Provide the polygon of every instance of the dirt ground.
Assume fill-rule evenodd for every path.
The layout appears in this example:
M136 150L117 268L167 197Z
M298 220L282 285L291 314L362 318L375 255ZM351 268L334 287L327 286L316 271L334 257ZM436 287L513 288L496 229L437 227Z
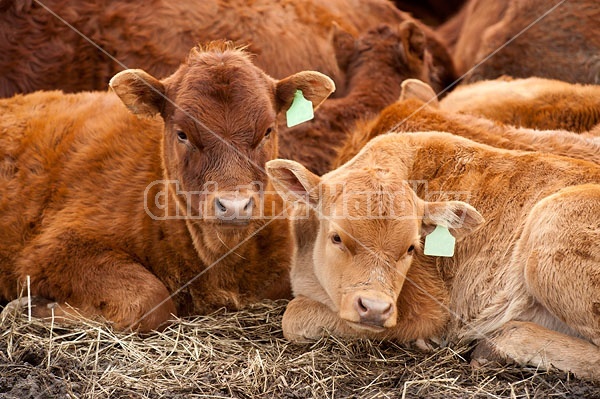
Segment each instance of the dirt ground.
M28 322L25 315L13 313L0 322L0 398L201 398L534 398L600 398L600 384L578 380L569 375L555 371L545 372L513 366L490 365L474 370L468 364L468 348L441 348L429 353L391 343L365 340L347 342L329 336L309 345L292 345L283 338L280 324L286 301L262 303L239 312L220 311L209 316L180 320L165 331L142 337L136 334L115 333L108 326L92 322L66 326L35 320Z

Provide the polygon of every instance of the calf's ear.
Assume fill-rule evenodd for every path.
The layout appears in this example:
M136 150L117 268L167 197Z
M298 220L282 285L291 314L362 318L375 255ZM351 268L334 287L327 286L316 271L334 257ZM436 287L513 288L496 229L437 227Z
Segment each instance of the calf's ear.
M417 59L423 61L424 59L426 47L426 36L420 27L413 21L405 21L399 26L403 46L409 59Z
M436 94L432 87L426 83L418 79L411 78L404 80L401 84L402 91L401 89L400 101L411 99L416 99L421 101L434 108L439 108L439 102Z
M314 71L303 71L287 77L277 82L276 89L277 112L281 112L287 110L290 106L297 90L301 90L304 96L307 100L311 101L315 110L335 89L335 85L332 79L321 73Z
M331 39L335 53L338 66L342 71L346 71L351 60L357 52L356 47L356 41L353 35L342 28L335 22L332 22Z
M117 74L110 80L109 87L113 90L132 113L145 116L151 117L162 111L165 99L165 87L161 82L143 70L137 69L128 69Z
M267 161L266 166L267 173L273 185L281 197L290 202L302 201L314 205L318 204L319 198L319 189L320 177L311 172L299 163L294 161L281 159Z
M435 229L437 225L447 227L455 238L460 239L477 230L485 221L483 217L473 206L461 201L444 201L440 202L424 202L424 211L421 232L423 236L428 234Z

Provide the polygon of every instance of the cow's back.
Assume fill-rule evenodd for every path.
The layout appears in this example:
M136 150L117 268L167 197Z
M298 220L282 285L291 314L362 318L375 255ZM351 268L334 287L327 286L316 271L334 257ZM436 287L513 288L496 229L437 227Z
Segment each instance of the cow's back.
M418 189L418 195L431 201L451 199L465 201L477 209L486 220L484 225L457 245L455 257L449 258L422 257L421 262L434 262L445 275L450 291L451 310L456 316L454 333L465 327L464 323L474 320L484 308L488 307L496 294L507 283L516 244L520 237L523 224L539 201L567 187L591 183L600 184L600 168L594 163L548 154L498 149L453 136L428 138L428 133L404 135L406 139L415 142L417 150L412 156L415 160L408 178L412 180L428 181Z
M170 75L184 59L191 48L200 42L227 39L248 47L251 52L256 54L255 64L274 77L279 79L303 70L318 70L333 78L341 92L344 86L344 73L337 64L332 36L333 22L354 35L385 22L398 24L410 17L398 11L391 2L383 0L354 1L350 0L328 2L315 0L283 1L264 0L204 1L183 0L178 2L155 0L141 6L134 2L115 0L100 4L67 0L54 0L44 3L62 18L99 46L102 51L91 45L61 21L37 4L21 8L14 5L0 12L0 37L10 34L14 41L0 42L0 48L9 61L0 63L0 96L43 89L61 89L67 91L103 89L114 74L125 68L141 68L158 78ZM435 88L439 91L455 78L454 68L450 56L437 40L433 31L420 24L430 38L428 45L433 55L439 83Z

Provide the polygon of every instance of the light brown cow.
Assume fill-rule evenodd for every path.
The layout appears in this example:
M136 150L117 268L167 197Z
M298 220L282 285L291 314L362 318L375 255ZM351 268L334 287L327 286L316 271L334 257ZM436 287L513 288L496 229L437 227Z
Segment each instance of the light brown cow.
M559 156L499 149L445 133L432 133L388 134L373 139L357 156L339 168L319 178L292 160L274 160L267 163L267 170L280 194L298 203L294 231L296 246L291 274L294 297L283 316L283 335L294 341L319 338L325 330L344 336L388 338L402 342L443 338L451 342L480 340L475 358L490 354L545 368L552 366L589 378L600 378L600 252L596 244L600 238L600 167L596 164ZM456 239L456 248L443 256L425 255L424 242L434 229L449 232ZM448 238L436 242L445 247Z
M574 132L587 132L600 122L600 85L591 85L573 84L556 80L539 78L516 79L506 78L478 82L459 86L440 102L440 107L445 110L480 116L507 124L537 129L562 129Z
M140 70L128 70L117 74L110 83L115 93L86 93L67 95L57 92L42 92L0 100L0 301L16 299L30 275L32 295L37 297L34 315L49 316L53 311L44 304L57 301L53 314L71 318L70 305L85 317L103 317L120 329L132 328L146 331L160 327L174 314L184 315L204 313L223 306L235 309L257 299L289 297L288 275L290 243L286 235L287 220L269 220L283 209L280 200L266 198L277 207L262 210L263 194L267 179L263 164L277 155L277 115L288 108L297 89L317 106L335 89L331 80L318 72L301 72L277 81L252 64L248 54L223 42L192 49L187 59L172 76L160 81Z
M109 0L101 3L75 0L48 0L41 2L26 0L5 0L0 3L0 70L0 97L44 89L61 89L65 91L104 89L112 76L124 68L141 68L160 79L173 73L194 45L212 40L229 39L240 45L247 45L250 52L256 55L255 64L272 76L279 79L303 70L317 70L333 78L338 87L338 96L344 93L344 73L337 64L331 40L333 21L352 34L359 34L382 23L397 24L414 19L399 10L388 0L210 0L181 0L177 1L153 0L143 5L126 0ZM435 67L430 70L432 83L438 92L456 79L454 67L450 56L433 31L416 21L425 31Z
M348 91L346 95L340 98L328 99L321 107L313 120L291 128L280 126L279 157L298 161L315 173L322 174L328 171L340 145L355 128L356 123L365 118L373 118L387 106L395 102L402 90L401 83L408 78L428 79L428 74L431 67L431 56L426 48L426 38L422 30L413 22L408 21L398 26L383 25L362 35L356 40L342 30L336 34L336 46L339 63L347 65Z
M451 112L439 109L436 97L431 87L415 79L407 79L402 84L403 88L400 100L384 109L376 118L357 124L357 128L349 135L348 139L340 149L332 164L333 169L340 166L358 153L363 146L372 138L390 131L398 132L443 131L448 132L485 144L500 148L544 152L586 160L600 164L600 138L592 132L580 134L562 130L539 130L520 128L471 115Z
M457 40L455 39L457 27L449 23L449 29L440 28L440 34L450 34L448 44L456 40L453 56L459 75L467 74L465 82L497 78L503 75L507 75L517 78L525 78L533 76L562 80L572 83L600 83L600 39L597 22L600 18L600 9L596 0L574 0L549 2L545 0L511 0L507 1L485 0L470 0L465 6L465 14L459 12L458 21L463 20Z

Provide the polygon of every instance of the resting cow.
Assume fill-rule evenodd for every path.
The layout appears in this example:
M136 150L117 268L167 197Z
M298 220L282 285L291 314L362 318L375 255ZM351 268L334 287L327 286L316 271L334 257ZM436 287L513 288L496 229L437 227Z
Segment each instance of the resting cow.
M503 75L507 75L517 78L525 78L533 76L560 80L572 83L587 83L596 84L600 82L600 35L598 35L598 22L600 18L600 9L596 0L575 0L548 2L547 0L511 0L507 1L487 0L469 0L455 19L439 30L440 35L446 34L450 36L446 43L450 45L455 42L453 54L454 61L459 75L466 74L465 81L470 82L488 79L495 79Z
M514 79L506 78L478 82L470 84L460 85L440 102L440 107L445 110L480 116L507 124L529 128L540 129L562 129L579 133L588 131L600 122L600 86L592 85L572 84L556 80L539 78Z
M284 220L270 220L283 208L276 198L261 198L267 178L263 166L277 154L277 115L288 108L297 89L317 107L334 89L332 80L317 72L301 72L277 81L252 64L247 53L222 42L191 50L188 58L173 75L161 81L140 70L125 70L110 80L114 93L85 93L66 95L60 92L41 92L0 100L0 301L12 300L23 292L27 276L31 279L31 293L35 298L34 315L71 318L76 312L87 317L101 317L113 323L116 328L146 331L158 328L174 314L183 315L203 313L222 306L235 308L259 299L289 297L289 243L285 233L289 224ZM54 301L53 309L44 305Z
M581 134L562 130L538 130L516 127L476 116L451 112L438 108L436 97L431 88L424 83L410 78L402 83L403 89L400 100L384 109L376 118L362 123L349 135L348 139L340 149L332 164L333 168L338 167L357 154L364 145L374 137L389 132L444 131L499 148L544 152L586 160L600 164L600 140L592 131ZM571 120L577 119L575 114Z
M298 161L315 173L322 174L328 171L340 145L345 142L346 138L354 129L357 122L365 118L372 118L397 99L401 92L401 83L408 78L428 79L428 72L431 67L431 54L427 51L425 34L415 23L408 21L400 25L392 27L385 25L380 26L362 35L356 40L342 30L335 37L337 61L347 69L347 94L340 98L327 99L321 107L313 120L291 128L280 126L279 157Z
M451 342L477 340L476 360L492 355L544 368L552 366L571 371L580 377L599 378L600 368L600 254L597 244L600 237L600 168L597 164L553 155L498 149L445 133L386 134L373 139L353 160L320 178L292 160L274 160L267 163L267 171L281 195L298 204L293 229L296 245L291 273L294 296L283 316L283 334L293 342L319 338L326 330L342 336L387 338L401 342L446 339Z
M303 70L317 70L333 78L339 89L337 95L344 93L344 71L337 65L332 45L332 21L353 34L359 34L382 23L395 24L414 19L399 10L388 0L299 0L289 1L267 0L184 0L174 1L154 0L144 5L126 0L111 0L100 2L69 0L2 0L0 7L0 97L40 90L58 89L69 91L104 89L110 77L124 68L142 68L160 79L173 73L193 45L211 40L229 39L240 45L247 45L250 52L256 55L255 64L272 76L279 79ZM456 79L451 57L433 31L416 21L425 31L435 67L430 70L432 83L438 92ZM90 40L104 51L91 44L86 38Z

